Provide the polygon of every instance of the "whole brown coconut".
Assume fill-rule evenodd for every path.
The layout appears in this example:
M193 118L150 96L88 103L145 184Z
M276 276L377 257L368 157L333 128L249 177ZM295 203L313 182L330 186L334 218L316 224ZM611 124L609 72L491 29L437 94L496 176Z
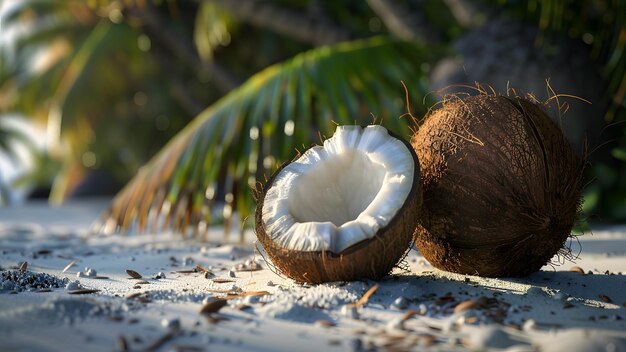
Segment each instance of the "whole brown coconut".
M442 108L432 111L412 139L412 144L418 155L421 165L424 202L420 223L416 231L416 244L420 251L432 265L441 269L459 273L492 277L521 276L537 271L544 265L563 247L577 216L583 180L584 163L579 159L559 127L554 123L539 105L529 99L518 97L479 95L462 99L455 97L444 102Z
M356 280L365 278L378 279L388 274L409 249L418 220L422 202L419 162L414 150L408 142L379 126L339 126L335 135L321 146L314 146L280 167L256 194L257 204L255 215L256 235L263 248L278 271L298 282L316 284L324 282ZM342 228L364 216L370 220L362 222L361 226L366 227L376 219L384 218L382 227L373 226L373 236L363 240L351 240L333 251L333 245L326 244L319 250L306 250L290 248L290 242L296 242L301 238L309 238L310 227L331 225ZM351 133L359 129L384 131L385 138L393 139L396 146L406 151L402 158L397 158L397 150L387 153L392 157L383 163L377 160L370 165L368 153L364 153L364 164L360 164L358 153L351 150L348 142L333 144L332 140L339 135ZM285 180L291 179L295 172L289 166L303 160L327 166L313 166L309 174L315 183L298 190L298 180L306 178L306 174L297 176L294 184L287 184ZM290 241L281 243L275 233L284 226L273 226L271 218L281 220L286 216L292 216L301 230L290 232ZM351 197L358 197L369 192L371 197L366 196L363 205L343 220L334 218L349 207L336 205ZM377 172L388 172L395 162L409 163L410 176L403 173L378 177L383 185L377 185ZM406 176L403 195L386 193L384 183L393 183ZM267 215L278 208L276 198L268 201L268 197L275 198L277 194L289 203L287 214ZM374 203L381 202L399 202L396 210L383 216ZM333 150L341 150L337 155L320 157ZM368 144L364 134L359 145ZM342 148L334 148L339 144L343 144ZM353 166L353 160L357 160L357 166ZM341 237L342 233L338 231L336 236ZM340 242L346 239L336 238Z

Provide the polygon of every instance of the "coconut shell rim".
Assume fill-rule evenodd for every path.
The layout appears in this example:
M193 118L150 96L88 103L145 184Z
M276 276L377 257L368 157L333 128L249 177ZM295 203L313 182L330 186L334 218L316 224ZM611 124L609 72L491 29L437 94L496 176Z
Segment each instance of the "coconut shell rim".
M389 136L401 141L409 151L414 161L414 173L411 188L403 204L385 226L380 228L373 237L356 243L337 253L332 252L328 250L314 251L300 251L287 248L277 245L266 232L264 226L261 226L262 230L262 235L275 248L300 254L318 254L321 258L325 257L338 258L359 251L373 242L381 239L398 220L411 204L414 197L422 194L418 191L421 187L421 173L419 159L416 152L409 141L389 129L386 129ZM263 189L257 193L257 206L255 210L255 234L259 237L259 225L263 225L262 212L266 192L272 185L274 180L286 166L297 160L308 150L319 145L313 144L305 149L296 156L290 160L285 161L271 176L263 186ZM415 229L412 229L411 239L407 242L407 250L410 249L410 245L413 241ZM368 127L361 125L362 128ZM420 208L422 202L420 201Z

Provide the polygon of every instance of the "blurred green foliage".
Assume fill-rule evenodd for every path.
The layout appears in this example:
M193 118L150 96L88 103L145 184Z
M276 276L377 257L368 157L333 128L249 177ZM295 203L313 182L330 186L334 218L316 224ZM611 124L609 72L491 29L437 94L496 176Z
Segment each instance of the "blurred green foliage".
M515 9L517 13L523 13L524 17L538 23L544 37L548 37L553 33L564 33L573 38L579 38L592 47L591 55L603 64L603 75L605 79L604 101L597 102L604 105L606 128L612 137L603 145L590 147L590 152L595 153L599 149L609 150L612 159L600 161L589 165L587 172L589 183L584 192L583 212L590 221L617 221L622 222L626 221L626 44L626 2L611 0L557 0L541 1L533 0L531 1L515 1L515 6L507 9Z
M471 27L453 9L452 3L478 9L473 16L483 21L495 13L520 18L536 24L542 31L537 43L549 39L552 33L564 33L594 46L592 53L604 66L606 118L620 139L611 144L613 160L590 167L589 178L597 179L585 191L584 213L602 220L626 221L626 132L625 117L626 73L626 4L615 0L556 0L540 1L500 0L466 1L404 0L332 1L257 0L227 1L126 0L54 1L24 0L3 2L3 37L0 49L0 114L17 113L30 117L48 130L46 157L40 160L55 160L37 172L53 174L29 179L34 183L45 183L54 178L52 197L60 202L90 170L105 170L124 183L137 174L141 166L205 108L210 107L141 172L127 192L146 190L145 184L161 185L171 204L190 202L201 210L206 203L187 200L205 197L208 185L223 198L237 188L240 211L252 204L247 189L250 177L257 178L292 156L294 148L314 142L318 130L327 135L335 122L368 121L370 113L407 134L406 125L396 119L406 111L400 79L407 81L414 115L426 112L429 68L451 48L455 39ZM272 147L247 145L251 141L228 134L225 126L238 129L245 137L255 126ZM396 20L408 24L408 35L395 29L376 4L395 11ZM202 154L209 147L226 141L230 143L215 161ZM286 121L295 121L296 138L285 140ZM162 172L167 164L173 169L151 178L157 164ZM153 199L149 198L138 211L147 212ZM248 160L255 149L258 153L254 162ZM125 197L126 201L140 202L137 197ZM232 164L225 163L226 158L239 161ZM311 100L299 104L296 98Z

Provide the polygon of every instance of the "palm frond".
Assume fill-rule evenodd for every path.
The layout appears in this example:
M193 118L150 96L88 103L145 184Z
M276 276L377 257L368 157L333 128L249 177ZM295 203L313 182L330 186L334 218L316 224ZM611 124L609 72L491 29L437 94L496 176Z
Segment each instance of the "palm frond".
M0 152L3 152L8 159L15 163L18 162L18 157L17 153L15 149L15 145L18 144L22 145L26 147L31 151L36 150L36 146L32 139L22 130L6 124L0 121Z
M377 37L318 48L301 54L292 59L265 69L207 109L182 131L157 155L135 177L114 199L111 207L102 217L98 230L107 233L115 232L172 230L184 235L204 233L208 225L215 223L215 209L222 209L225 226L229 226L232 213L236 211L243 220L254 207L252 189L281 162L293 157L296 148L303 148L319 140L320 136L329 136L336 124L371 124L373 115L389 129L401 135L408 136L407 122L398 119L404 110L402 80L409 86L412 100L421 102L428 90L424 72L420 68L422 63L433 60L435 51L431 48L427 50L410 43Z

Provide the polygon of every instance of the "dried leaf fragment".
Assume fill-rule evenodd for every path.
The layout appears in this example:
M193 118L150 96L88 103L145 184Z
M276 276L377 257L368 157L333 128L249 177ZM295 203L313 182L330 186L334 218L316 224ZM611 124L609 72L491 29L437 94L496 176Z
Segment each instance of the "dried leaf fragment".
M606 295L602 294L599 294L599 298L604 302L607 303L611 303L613 302L611 298Z
M266 291L247 291L249 292L233 293L227 293L226 299L230 299L235 298L250 296L263 295L267 295L271 294L270 292Z
M130 294L125 297L127 299L133 299L138 297L142 295L144 293L139 292L135 292Z
M95 293L101 291L98 289L79 289L77 290L67 291L68 294L78 295L85 294L90 294Z
M205 273L205 278L208 275L213 276L214 274L212 272L205 268L200 265L196 265L196 269Z
M336 326L336 323L333 322L328 320L317 320L316 322L315 320L315 325L327 328Z
M222 298L216 298L209 301L204 305L200 311L200 314L210 314L218 312L220 309L227 305L227 300Z
M481 303L477 300L467 300L458 304L454 309L454 313L457 313L472 309L475 309L481 306Z
M141 279L142 277L142 275L135 271L130 269L126 269L127 274L131 277L135 279Z

